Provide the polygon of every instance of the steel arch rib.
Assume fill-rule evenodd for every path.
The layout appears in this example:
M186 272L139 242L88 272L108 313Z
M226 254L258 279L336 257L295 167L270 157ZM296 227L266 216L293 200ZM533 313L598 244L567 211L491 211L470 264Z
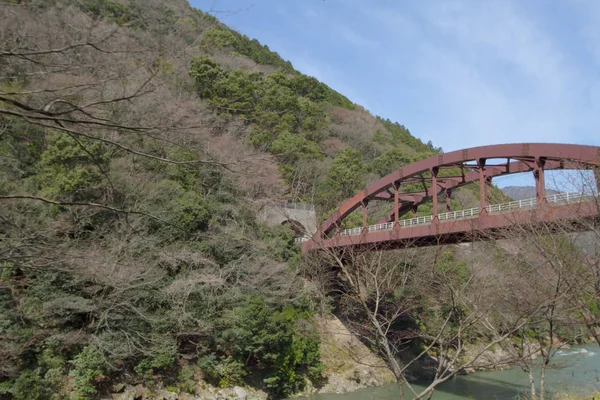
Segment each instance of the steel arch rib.
M516 173L531 172L534 168L520 161L509 163L503 170L502 166L490 166L488 171L486 171L486 176L492 178ZM478 171L471 171L459 180L453 179L449 179L450 183L438 184L440 188L437 192L438 196L442 194L444 190L453 190L474 182L479 181L479 175ZM586 169L590 168L590 164L577 161L548 161L544 167L545 170L558 170L581 169ZM407 193L422 199L412 205L418 206L424 203L432 197L423 192L416 193ZM392 209L391 213L377 223L391 222L394 215L394 210ZM411 209L402 209L398 216L406 214ZM391 196L389 200L394 200Z
M342 220L363 204L374 198L379 194L417 175L445 166L457 166L470 161L493 159L512 159L519 160L508 165L506 172L489 173L490 177L528 171L532 169L525 168L526 162L538 159L543 159L551 162L543 169L561 169L580 167L594 168L600 166L600 147L569 144L541 143L522 143L520 144L510 144L494 145L470 148L442 154L425 159L404 167L372 183L346 202L324 222L313 236L313 241L319 242L324 235L339 225ZM469 175L470 182L459 182L451 188L456 187L475 181L472 176L476 173L472 171L464 175L466 179ZM426 194L426 198L432 198L432 193ZM495 166L487 167L492 171ZM436 194L441 193L436 189Z

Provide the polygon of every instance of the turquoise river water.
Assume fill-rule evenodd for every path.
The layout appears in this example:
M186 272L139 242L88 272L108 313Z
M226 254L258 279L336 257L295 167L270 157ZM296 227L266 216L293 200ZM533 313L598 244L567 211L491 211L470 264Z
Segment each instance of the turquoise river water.
M517 366L513 368L501 371L480 372L466 376L458 376L438 387L432 398L436 400L482 399L492 399L503 400L512 399L529 393L528 378ZM596 345L587 345L558 351L550 368L547 372L547 391L554 392L576 391L589 392L600 389L600 348ZM398 390L393 384L376 388L369 388L342 395L318 395L309 398L315 400L349 400L370 399L384 400L399 399Z

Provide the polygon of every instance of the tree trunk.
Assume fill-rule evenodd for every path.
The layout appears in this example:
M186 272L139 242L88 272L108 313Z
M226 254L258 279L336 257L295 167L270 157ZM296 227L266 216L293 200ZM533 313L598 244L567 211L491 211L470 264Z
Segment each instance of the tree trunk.
M535 378L532 370L528 370L529 381L530 383L531 398L532 400L536 400L537 398L537 396L535 384Z
M549 360L544 360L541 367L540 378L540 395L539 400L544 400L545 398L545 375L547 364Z

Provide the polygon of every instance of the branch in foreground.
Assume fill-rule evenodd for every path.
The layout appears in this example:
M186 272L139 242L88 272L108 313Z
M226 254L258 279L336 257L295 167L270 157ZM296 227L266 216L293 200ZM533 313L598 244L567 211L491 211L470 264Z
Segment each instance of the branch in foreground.
M40 201L49 204L64 206L81 206L101 208L122 214L132 214L145 216L156 220L181 230L183 230L182 228L177 226L154 215L140 211L124 210L102 204L89 202L62 202L31 195L0 195L0 200L8 200L23 199Z
M87 134L82 132L67 128L60 124L57 126L45 124L35 120L39 118L32 119L28 116L2 109L0 109L0 115L2 113L19 117L35 125L57 130L67 133L87 138L91 140L101 142L118 148L128 153L156 160L162 162L177 165L192 165L197 164L218 166L228 170L231 163L225 163L213 161L201 160L179 161L152 155L152 154L134 150L115 141L110 140Z

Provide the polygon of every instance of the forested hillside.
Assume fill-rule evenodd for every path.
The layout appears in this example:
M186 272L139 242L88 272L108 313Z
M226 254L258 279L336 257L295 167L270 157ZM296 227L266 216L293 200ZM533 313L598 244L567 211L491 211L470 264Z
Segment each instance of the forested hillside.
M323 366L319 360L319 342L312 327L316 294L297 277L298 250L289 231L269 228L256 221L257 210L267 202L284 200L314 202L323 215L369 180L439 150L416 139L401 125L372 115L322 83L299 72L269 48L224 26L213 16L191 8L184 0L14 0L0 4L0 385L0 397L19 399L89 398L106 395L118 383L167 386L181 392L193 390L199 370L212 384L228 386L250 382L279 398L303 388L306 377L318 383Z
M374 116L318 80L302 74L266 46L228 28L211 15L192 8L183 0L11 0L0 2L0 398L19 400L108 398L125 387L142 390L137 399L165 389L181 397L196 395L206 382L216 387L246 386L261 389L271 398L285 398L310 386L319 388L342 361L340 352L325 353L325 342L316 331L318 317L337 315L365 347L383 358L401 384L419 367L414 360L425 359L422 375L437 384L470 367L483 352L506 343L512 362L525 360L533 343L552 355L555 344L579 340L598 326L597 271L563 236L550 240L542 234L499 247L488 243L468 250L442 246L399 252L336 255L303 259L288 227L268 227L256 218L264 204L285 200L315 204L322 219L368 182L412 162L442 151L417 139L401 124ZM464 208L477 203L478 190L453 193L453 204ZM467 344L484 346L476 355L466 355ZM356 369L349 377L358 384L366 378ZM419 212L430 213L426 204Z
M535 186L507 186L501 189L504 194L514 200L519 200L532 198L536 196ZM551 195L559 193L558 191L546 188L546 194Z

